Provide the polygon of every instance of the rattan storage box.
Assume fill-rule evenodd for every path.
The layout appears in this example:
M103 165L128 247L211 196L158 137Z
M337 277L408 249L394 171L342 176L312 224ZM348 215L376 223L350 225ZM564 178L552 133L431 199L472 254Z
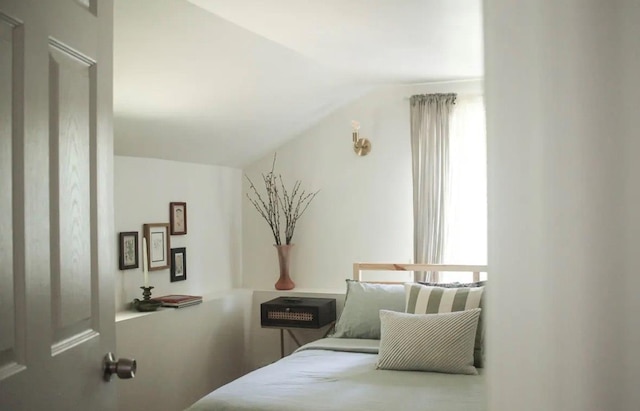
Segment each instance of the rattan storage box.
M261 304L261 323L262 327L283 327L306 328L319 328L336 321L336 300L328 298L286 297L279 297Z

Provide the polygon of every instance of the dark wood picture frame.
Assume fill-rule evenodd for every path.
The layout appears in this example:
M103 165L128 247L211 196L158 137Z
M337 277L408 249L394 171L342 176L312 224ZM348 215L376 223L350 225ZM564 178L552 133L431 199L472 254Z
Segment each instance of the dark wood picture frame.
M170 250L170 246L169 223L148 223L150 224L143 224L144 234L147 243L148 271L160 270L170 268L171 259Z
M179 281L183 281L187 279L187 266L186 247L176 248L171 249L171 262L170 281L173 282Z
M139 266L139 233L134 231L132 232L119 232L119 269L124 270L138 268Z
M187 206L186 202L170 202L170 219L171 235L187 235Z

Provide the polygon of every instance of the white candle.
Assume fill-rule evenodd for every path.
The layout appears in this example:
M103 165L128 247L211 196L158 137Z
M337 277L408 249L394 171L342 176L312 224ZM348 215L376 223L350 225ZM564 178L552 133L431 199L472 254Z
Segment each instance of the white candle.
M143 274L144 286L146 287L150 286L148 284L148 270L147 266L148 262L147 251L147 244L146 237L143 237L143 246L142 244L143 250L143 262L142 260L143 268Z

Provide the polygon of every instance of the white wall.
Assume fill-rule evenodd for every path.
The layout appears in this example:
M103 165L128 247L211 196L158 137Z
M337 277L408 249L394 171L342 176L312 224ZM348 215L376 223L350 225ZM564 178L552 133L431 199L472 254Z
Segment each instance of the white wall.
M133 380L118 380L118 411L150 410L159 411L175 411L184 409L203 396L222 385L242 375L245 356L245 329L247 310L251 303L251 293L246 290L233 290L210 298L198 305L179 309L167 309L132 318L122 318L116 324L118 356L135 358L138 364L138 372Z
M241 171L237 169L144 158L116 156L114 161L115 175L114 182L116 243L119 231L139 231L140 245L142 240L142 224L147 223L169 223L169 203L173 201L183 201L187 203L187 235L171 236L171 248L186 247L187 257L187 280L171 283L169 269L149 272L150 284L156 288L152 290L154 296L169 294L193 294L202 295L239 286L241 279L241 183ZM125 310L133 299L141 297L142 273L140 269L118 271L116 285L116 310Z
M640 9L638 1L612 0L606 2L592 1L516 2L508 0L485 0L486 97L488 120L489 262L491 283L488 306L488 336L489 408L493 411L566 411L639 410L640 404L640 297L640 261L637 254L640 249L640 112Z
M173 411L185 408L203 395L241 375L244 368L249 309L251 305L251 292L235 289L241 282L241 171L237 169L153 159L115 156L115 241L121 231L139 231L141 240L143 223L169 223L169 202L182 201L187 203L187 235L171 237L171 247L187 247L187 280L171 283L169 269L149 272L150 284L154 286L153 295L176 294L193 294L206 296L202 304L177 310L168 309L146 314L127 311L132 300L141 297L142 269L118 271L116 275L116 342L118 356L135 358L140 368L134 380L119 381L119 410L153 409L160 411Z
M413 258L413 226L409 99L410 95L435 92L481 93L482 85L478 80L453 83L438 83L415 86L395 86L383 87L336 111L296 139L277 149L277 170L289 185L298 179L303 181L303 188L320 192L298 224L293 239L294 246L291 264L291 275L298 288L344 289L344 279L351 277L353 262L411 262ZM243 214L243 283L245 287L271 290L278 276L278 265L272 237L268 226L245 197L242 204ZM361 122L361 136L369 138L372 143L372 151L367 157L359 157L353 152L351 138L351 119ZM260 182L260 174L270 169L273 152L244 170L256 184ZM248 191L246 180L242 190Z

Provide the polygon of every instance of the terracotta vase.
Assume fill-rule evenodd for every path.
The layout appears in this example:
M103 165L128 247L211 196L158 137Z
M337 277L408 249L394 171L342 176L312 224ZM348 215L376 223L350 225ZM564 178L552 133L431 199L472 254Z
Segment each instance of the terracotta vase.
M275 288L278 290L290 290L295 287L295 283L291 279L289 273L290 251L294 244L289 244L287 245L274 245L277 249L279 265L280 272L280 276L278 280L275 284Z

